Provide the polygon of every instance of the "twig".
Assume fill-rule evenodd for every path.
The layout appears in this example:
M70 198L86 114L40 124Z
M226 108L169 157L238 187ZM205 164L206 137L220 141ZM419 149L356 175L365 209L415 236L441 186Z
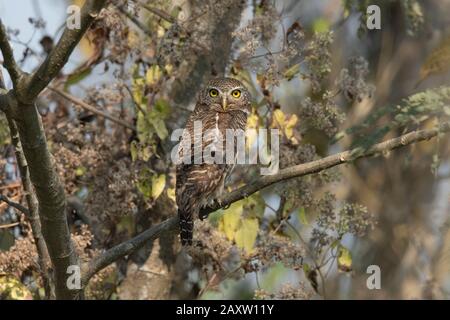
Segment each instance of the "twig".
M235 191L224 196L212 206L201 211L207 214L227 206L273 184L293 178L300 177L316 173L341 164L348 163L360 158L369 157L382 152L385 152L418 142L431 139L441 133L450 131L450 123L443 123L436 129L432 129L415 131L374 145L369 149L354 156L356 149L346 151L317 160L280 170L276 175L260 177L254 182L240 188ZM118 245L108 250L94 259L87 265L83 267L82 283L84 287L91 277L99 271L120 258L132 253L143 245L158 238L162 233L176 230L178 225L178 217L172 217L152 227L133 238Z
M164 11L157 8L138 1L139 4L144 8L153 14L168 22L173 23L179 22L177 20L177 19L172 16L168 13Z
M310 249L308 244L303 238L300 233L289 221L285 221L286 225L288 225L293 231L302 243L304 247L315 267L315 270L318 272L321 279L322 285L322 296L325 300L326 299L326 295L325 278L321 270L321 267L316 260L316 259L313 253Z
M9 205L10 206L22 212L23 213L27 216L29 216L29 210L20 204L11 200L7 197L3 195L0 195L0 201L2 201Z
M0 48L3 55L4 61L4 66L8 71L13 83L14 87L17 87L18 81L22 74L22 72L18 66L14 58L13 51L9 43L8 38L5 27L0 18Z
M136 17L131 14L125 9L121 6L116 6L117 9L129 19L142 31L148 36L152 38L153 34L149 28L139 21Z
M105 118L109 120L125 127L135 132L136 132L136 128L132 125L127 122L109 114L100 110L73 96L67 93L60 89L56 88L52 86L48 86L48 89L58 94L64 98L81 107L84 109L89 111L97 115Z
M19 222L16 222L8 224L0 225L0 229L5 229L16 226L20 224Z

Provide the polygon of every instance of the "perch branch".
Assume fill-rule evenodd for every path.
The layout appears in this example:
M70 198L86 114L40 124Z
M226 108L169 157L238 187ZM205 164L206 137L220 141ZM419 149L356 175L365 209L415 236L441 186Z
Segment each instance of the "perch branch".
M441 133L450 131L450 123L445 123L434 129L413 131L407 134L374 145L363 153L356 149L350 150L339 153L317 160L283 169L274 175L260 177L251 183L223 196L220 200L210 207L203 209L202 214L204 215L225 207L252 194L273 184L293 178L300 177L316 173L338 165L351 162L361 158L369 157L377 154L387 152L405 146L422 141L431 139ZM150 228L137 236L110 249L91 261L83 270L82 282L85 286L91 277L104 268L118 259L130 254L139 248L147 242L155 240L164 232L169 232L177 229L178 221L178 217L172 217Z
M96 115L103 117L109 120L127 128L135 132L136 132L136 128L132 125L129 123L109 114L100 110L73 96L67 93L60 89L50 86L47 88L58 94L64 98L81 107L86 110L90 111Z

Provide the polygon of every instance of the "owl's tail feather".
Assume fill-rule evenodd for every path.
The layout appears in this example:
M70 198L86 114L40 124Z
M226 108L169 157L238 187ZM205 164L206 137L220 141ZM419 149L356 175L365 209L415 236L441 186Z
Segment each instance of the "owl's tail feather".
M185 246L191 246L192 244L193 232L193 223L192 214L193 213L184 211L178 210L179 220L180 236L182 245Z

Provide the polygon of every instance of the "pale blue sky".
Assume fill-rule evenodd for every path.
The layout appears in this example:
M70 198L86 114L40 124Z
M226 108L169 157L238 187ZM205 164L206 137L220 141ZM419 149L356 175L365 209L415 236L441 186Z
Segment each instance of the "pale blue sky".
M0 0L0 17L5 25L10 28L21 30L18 39L22 42L29 43L30 48L38 52L42 52L42 48L39 43L43 35L47 34L54 38L56 33L58 38L61 35L62 27L67 16L66 11L69 1L59 0ZM45 30L38 30L33 34L35 29L28 20L31 17L35 18L41 15L46 23ZM16 60L21 60L25 46L18 43L13 40L11 44L13 48ZM28 59L26 64L22 66L24 70L30 72L32 68L36 67L39 61L36 58ZM77 60L77 53L75 52L72 56L67 67L73 67Z

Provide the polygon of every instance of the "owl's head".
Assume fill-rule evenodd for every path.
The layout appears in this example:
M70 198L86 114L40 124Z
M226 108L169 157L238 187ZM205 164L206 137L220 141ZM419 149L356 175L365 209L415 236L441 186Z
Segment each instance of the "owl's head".
M229 112L239 110L250 114L251 95L245 86L238 80L230 78L217 78L209 81L204 88L199 94L199 102L204 105L208 105L209 108L217 112Z

